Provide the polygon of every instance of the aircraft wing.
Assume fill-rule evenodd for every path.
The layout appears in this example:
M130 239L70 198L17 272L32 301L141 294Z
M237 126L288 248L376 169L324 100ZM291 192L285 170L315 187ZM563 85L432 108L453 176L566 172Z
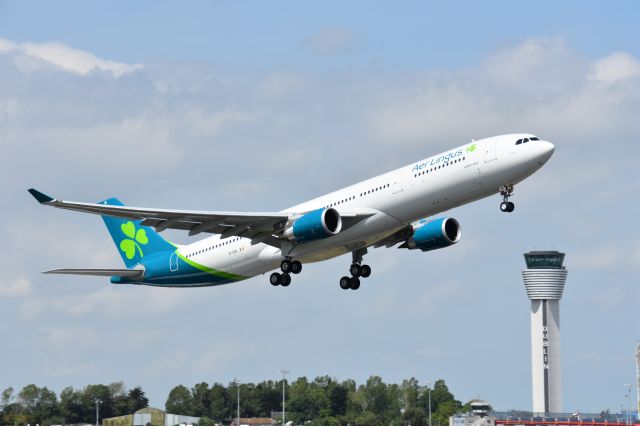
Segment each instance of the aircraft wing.
M387 248L389 248L399 243L404 241L413 235L413 229L411 225L408 225L395 233L379 241L374 244L374 248L378 248L384 246ZM397 248L402 248L401 246Z
M88 203L58 200L32 188L28 192L42 204L63 209L140 221L142 225L153 227L159 232L168 229L187 230L190 236L202 233L220 234L221 238L236 237L250 238L253 244L264 243L280 248L280 241L276 236L283 232L288 220L295 216L289 213L273 212L228 212L176 210L145 208L97 203ZM362 220L375 215L377 211L370 209L359 209L355 212L341 213L343 221L343 229L347 229Z
M63 269L55 269L46 271L43 273L52 274L63 274L78 275L101 276L109 277L116 276L133 280L143 279L144 274L144 270L140 269L74 269L67 268Z
M42 204L59 208L100 215L111 216L134 220L140 220L142 225L154 227L158 231L169 229L187 230L190 236L205 232L216 234L221 234L222 238L237 236L251 238L253 244L264 242L273 244L273 234L281 232L289 218L288 213L250 212L228 212L206 211L174 210L146 208L66 201L55 199L32 188L28 190L35 199Z

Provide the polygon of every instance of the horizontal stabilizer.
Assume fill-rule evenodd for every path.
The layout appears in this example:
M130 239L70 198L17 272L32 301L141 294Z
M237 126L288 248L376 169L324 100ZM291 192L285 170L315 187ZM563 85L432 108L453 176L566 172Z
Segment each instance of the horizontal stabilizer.
M143 278L144 274L144 270L140 269L78 269L65 268L61 269L55 269L46 271L43 273L52 274L58 274L81 275L110 277L115 276L132 280L139 280Z

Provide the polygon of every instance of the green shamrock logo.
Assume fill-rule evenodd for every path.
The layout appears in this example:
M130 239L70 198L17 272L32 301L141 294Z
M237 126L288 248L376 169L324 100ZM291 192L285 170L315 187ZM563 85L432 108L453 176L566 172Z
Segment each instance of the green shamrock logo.
M471 152L475 151L476 147L476 144L475 143L473 144L468 147L467 146L466 152L472 153Z
M148 242L148 238L144 229L138 229L137 231L133 222L129 221L122 224L121 229L124 234L127 238L122 240L119 246L121 250L125 253L127 259L133 259L137 250L141 259L144 255L142 250L141 245L146 245Z

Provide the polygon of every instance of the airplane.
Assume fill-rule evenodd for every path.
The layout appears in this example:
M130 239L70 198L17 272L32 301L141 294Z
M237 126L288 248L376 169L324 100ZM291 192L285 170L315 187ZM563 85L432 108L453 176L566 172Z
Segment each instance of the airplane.
M477 140L313 199L278 212L245 212L199 211L128 207L113 197L95 204L58 200L32 188L28 190L39 203L53 207L101 215L127 268L93 269L53 269L44 273L87 275L110 277L111 283L145 285L163 287L193 287L212 286L236 282L277 270L270 275L269 282L274 286L289 286L293 275L301 273L304 263L318 262L349 253L353 255L348 274L338 280L342 290L359 289L362 279L370 276L373 269L362 261L369 248L394 247L425 252L451 246L461 240L461 225L452 217L429 218L448 210L499 193L502 198L500 210L507 213L514 212L515 205L511 200L515 185L532 175L548 161L555 149L554 145L531 134L509 134ZM158 233L166 229L186 230L189 235L215 234L185 246L171 243Z

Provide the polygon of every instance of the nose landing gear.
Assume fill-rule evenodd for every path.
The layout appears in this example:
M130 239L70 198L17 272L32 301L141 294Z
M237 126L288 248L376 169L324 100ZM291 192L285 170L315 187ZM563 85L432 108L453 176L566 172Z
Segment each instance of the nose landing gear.
M509 213L514 211L515 207L514 203L509 201L509 199L513 194L513 185L507 185L499 187L500 194L503 198L503 202L500 205L500 210L503 212L509 212Z

